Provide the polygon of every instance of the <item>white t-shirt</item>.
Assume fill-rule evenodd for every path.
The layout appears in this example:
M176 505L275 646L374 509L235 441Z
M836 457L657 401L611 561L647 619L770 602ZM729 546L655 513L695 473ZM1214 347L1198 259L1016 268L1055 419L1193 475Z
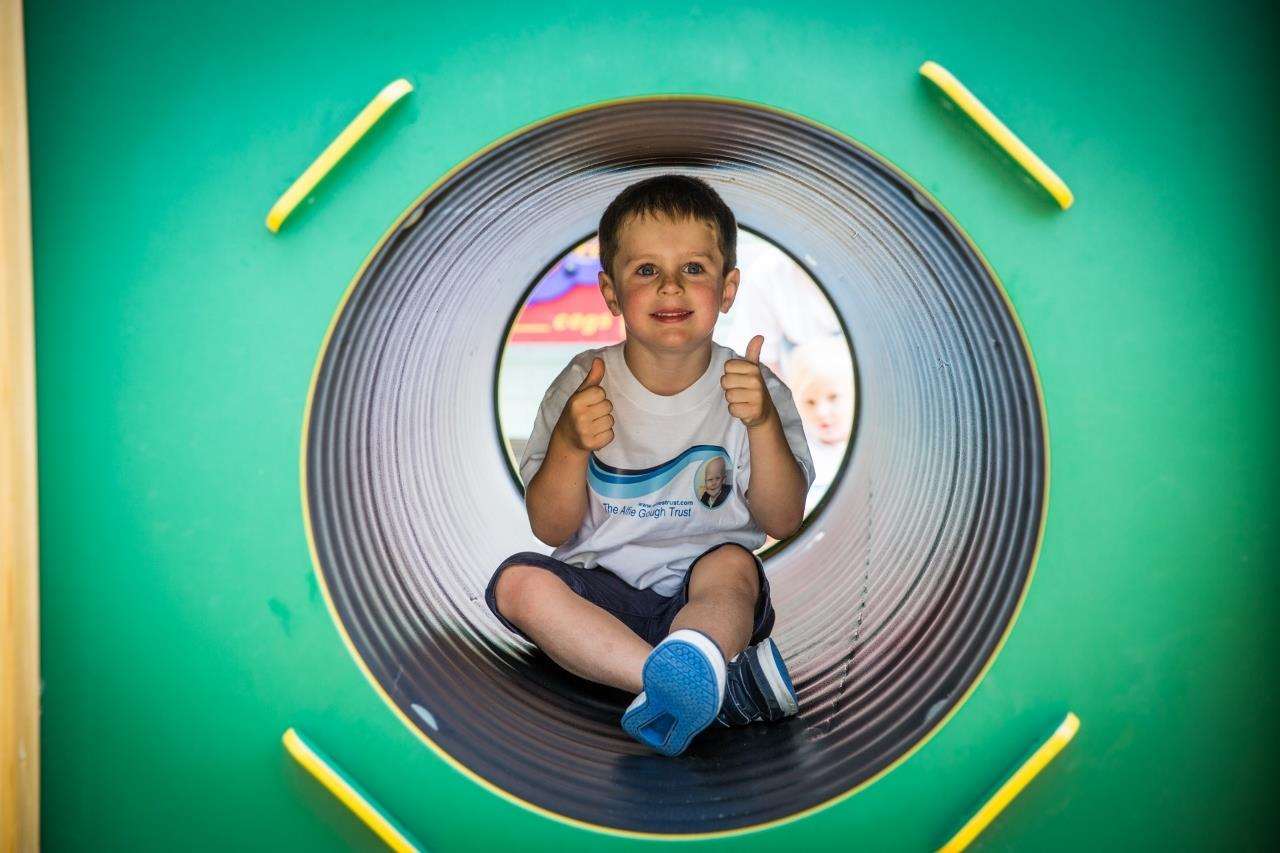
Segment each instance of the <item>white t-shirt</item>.
M631 373L623 355L623 343L578 353L554 380L542 402L520 462L520 475L527 488L543 461L550 437L566 402L585 378L595 357L602 357L606 369L601 385L613 407L614 441L590 455L588 466L588 510L578 531L554 551L552 557L578 566L605 568L636 588L650 588L664 597L677 593L693 560L713 545L733 541L753 551L765 542L765 534L749 515L746 497L751 471L747 428L729 412L720 383L727 358L741 357L728 348L712 342L712 358L705 374L684 391L668 396L651 393ZM788 388L765 366L760 367L790 447L809 487L815 475L802 424ZM711 498L704 483L709 461L723 459L725 498ZM720 464L710 466L713 481Z

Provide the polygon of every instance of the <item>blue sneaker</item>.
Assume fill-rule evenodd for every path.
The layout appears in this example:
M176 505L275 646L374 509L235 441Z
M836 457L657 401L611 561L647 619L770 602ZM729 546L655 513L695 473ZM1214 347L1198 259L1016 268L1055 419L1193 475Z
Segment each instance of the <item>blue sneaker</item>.
M798 701L789 673L772 638L767 639L742 651L728 664L726 694L716 721L720 726L739 726L757 722L775 722L798 713Z
M694 736L705 729L715 720L724 696L726 680L726 663L718 647L707 635L692 629L682 629L674 632L654 647L643 667L644 689L624 712L621 722L623 729L636 740L665 755L674 756L684 751Z

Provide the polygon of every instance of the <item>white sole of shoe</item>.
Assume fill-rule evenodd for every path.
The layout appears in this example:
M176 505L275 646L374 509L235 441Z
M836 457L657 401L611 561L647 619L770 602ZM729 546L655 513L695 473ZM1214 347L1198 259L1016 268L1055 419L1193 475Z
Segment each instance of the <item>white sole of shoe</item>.
M764 641L768 647L761 648L757 659L765 675L770 688L779 706L783 708L785 716L792 716L798 712L798 701L791 691L787 688L787 683L778 667L777 662L781 657L771 637Z

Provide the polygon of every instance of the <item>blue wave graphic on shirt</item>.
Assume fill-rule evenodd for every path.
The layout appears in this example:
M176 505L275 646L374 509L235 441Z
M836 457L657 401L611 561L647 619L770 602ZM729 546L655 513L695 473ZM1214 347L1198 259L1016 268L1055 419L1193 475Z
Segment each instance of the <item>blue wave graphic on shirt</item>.
M594 453L589 457L588 479L591 489L603 497L624 498L634 498L653 493L664 487L690 464L699 463L718 456L728 458L728 453L723 447L712 445L694 445L671 460L647 469L631 470L612 467L598 460Z

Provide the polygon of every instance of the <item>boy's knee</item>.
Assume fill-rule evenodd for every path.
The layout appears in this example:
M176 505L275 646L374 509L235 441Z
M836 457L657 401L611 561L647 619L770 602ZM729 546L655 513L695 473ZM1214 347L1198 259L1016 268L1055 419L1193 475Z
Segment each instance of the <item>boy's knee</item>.
M694 566L690 580L690 594L712 587L732 589L747 595L756 596L760 590L759 574L754 554L740 545L731 543L720 547L702 557Z
M501 614L509 619L518 617L521 611L552 586L562 582L552 572L537 566L522 564L514 564L506 567L501 573L494 588L494 597Z

